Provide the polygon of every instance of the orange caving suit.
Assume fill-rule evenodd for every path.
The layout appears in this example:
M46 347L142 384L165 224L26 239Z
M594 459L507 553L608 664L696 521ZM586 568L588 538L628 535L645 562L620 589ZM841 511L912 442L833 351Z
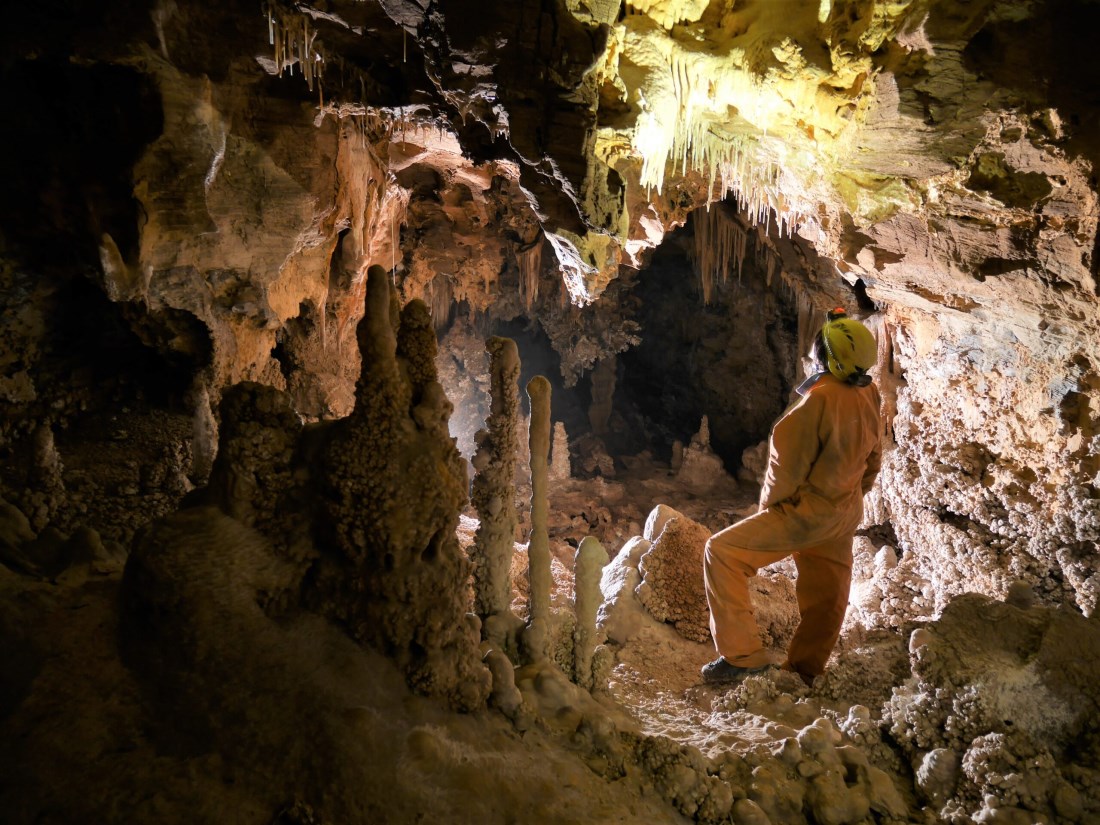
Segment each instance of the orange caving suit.
M771 434L769 464L761 495L759 512L712 536L706 546L704 570L706 592L711 614L710 624L718 653L732 665L755 668L769 663L754 619L747 582L758 569L793 554L798 572L796 588L801 620L788 649L788 666L808 678L821 674L836 642L847 606L851 578L853 534L863 517L863 496L872 487L880 466L880 396L874 384L861 388L846 384L827 372L776 423Z

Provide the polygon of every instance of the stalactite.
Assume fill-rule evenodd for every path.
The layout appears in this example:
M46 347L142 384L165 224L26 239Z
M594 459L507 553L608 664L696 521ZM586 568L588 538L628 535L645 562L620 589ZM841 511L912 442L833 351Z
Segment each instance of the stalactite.
M404 188L394 185L395 178L375 149L376 144L385 139L392 118L377 110L368 110L361 106L333 105L328 111L340 120L337 201L344 211L337 224L338 228L348 230L340 246L344 259L343 263L351 278L350 295L322 295L321 306L322 339L326 348L330 339L340 346L347 326L356 315L348 307L361 302L365 281L365 254L383 233L392 236L394 228L404 223L409 194ZM330 334L329 325L333 318L335 334Z
M792 235L806 218L781 190L781 164L775 159L750 162L748 141L753 139L756 156L766 151L766 131L751 138L729 133L719 118L707 109L709 80L696 54L674 49L669 56L667 70L676 110L674 117L661 117L656 110L646 111L637 121L632 142L642 162L640 181L645 188L661 192L666 173L670 167L683 175L696 170L708 178L708 202L720 201L732 194L740 201L752 225L774 221L781 235ZM715 182L721 183L716 192Z
M515 255L520 273L520 288L526 309L530 314L538 297L539 285L539 277L542 261L542 240L541 236L530 246L516 251Z
M429 299L428 303L433 321L434 328L437 332L446 326L453 300L453 285L449 276L444 273L439 273L429 284L427 290Z
M548 457L550 446L550 433L551 385L544 376L535 376L527 385L531 414L529 430L529 445L532 493L531 502L531 531L528 547L528 572L530 613L527 636L528 653L534 659L545 658L550 608L551 572L548 530Z
M798 329L798 354L800 359L808 357L819 327L815 322L817 318L815 308L809 294L801 290L796 290L797 321Z
M319 96L319 104L323 109L323 98L320 85L326 61L325 57L316 44L318 33L311 25L309 18L302 14L285 10L274 3L269 3L266 7L269 41L274 51L274 60L277 75L282 76L285 72L293 76L294 64L297 63L309 90L313 91L316 82Z
M720 204L705 211L696 211L693 216L695 251L694 257L697 274L700 280L704 303L709 305L713 297L716 281L725 282L732 268L736 264L739 283L742 276L748 234L737 218L730 215L727 207Z

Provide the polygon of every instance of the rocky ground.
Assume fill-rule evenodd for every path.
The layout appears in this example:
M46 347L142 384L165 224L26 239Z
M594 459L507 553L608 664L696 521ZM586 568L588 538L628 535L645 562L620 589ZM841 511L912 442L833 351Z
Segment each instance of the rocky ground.
M863 623L866 613L853 607L829 670L812 688L776 669L727 687L701 684L698 668L715 655L688 622L658 621L635 592L655 568L643 556L676 532L665 528L673 516L716 530L754 507L756 487L725 478L708 493L687 493L675 471L641 459L615 480L565 481L550 496L555 612L572 615L574 544L581 535L598 535L612 558L603 579L606 669L592 697L552 670L516 669L526 712L508 719L494 708L458 715L410 693L390 661L350 643L317 617L286 617L260 652L240 649L252 631L245 625L225 624L228 642L205 655L246 664L275 656L271 678L229 674L206 721L218 731L173 716L172 701L126 660L118 596L123 561L86 529L68 541L81 549L50 579L0 569L4 670L0 799L10 822L132 821L217 822L298 823L324 822L334 809L361 821L543 822L928 823L1008 822L1091 823L1100 818L1094 673L1100 628L1076 612L1039 606L1021 589L1006 603L978 596L956 598L938 619L894 629ZM759 576L754 591L762 630L778 654L794 627L793 568L781 564ZM516 545L514 610L526 611L525 546ZM877 563L871 539L857 539L857 590ZM2 536L10 543L35 532L8 507ZM477 522L465 515L459 526L460 544L470 542ZM340 803L314 803L315 781ZM664 551L667 557L702 552L685 544Z

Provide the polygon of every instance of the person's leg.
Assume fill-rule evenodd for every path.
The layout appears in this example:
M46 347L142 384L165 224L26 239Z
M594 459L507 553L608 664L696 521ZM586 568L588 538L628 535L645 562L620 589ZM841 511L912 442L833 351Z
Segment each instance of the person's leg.
M847 608L851 577L852 557L851 553L852 539L812 547L794 554L797 571L796 591L800 615L800 623L788 648L788 664L791 669L810 680L824 672L825 665L837 641Z
M710 626L716 649L722 658L731 665L750 668L762 667L772 662L763 647L753 613L748 588L748 580L761 567L786 557L789 553L750 550L736 546L726 536L728 529L711 537L706 546L704 561L704 580L710 613Z

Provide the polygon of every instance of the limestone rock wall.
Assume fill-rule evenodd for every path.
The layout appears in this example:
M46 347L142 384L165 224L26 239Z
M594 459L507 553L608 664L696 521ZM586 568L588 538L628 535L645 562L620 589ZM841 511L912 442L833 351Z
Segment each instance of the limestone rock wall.
M882 482L883 506L877 517L894 525L904 550L900 566L915 573L910 587L930 602L915 608L931 616L951 595L971 589L999 597L1016 578L1034 584L1045 599L1071 602L1090 615L1097 602L1096 501L1097 446L1093 439L1098 405L1095 357L1098 339L1094 248L1098 201L1082 160L1071 158L1037 113L1031 119L1015 116L989 117L965 168L941 181L942 188L923 221L901 212L874 225L849 260L858 268L860 258L878 269L867 277L869 296L887 306L884 376L888 425L898 448L887 460Z
M897 413L889 424L897 448L888 454L881 480L881 498L868 518L893 525L902 551L891 606L903 615L935 615L953 595L974 590L1001 598L1016 579L1034 586L1043 599L1074 604L1089 616L1096 611L1098 585L1096 463L1093 407L1097 402L1091 358L1072 341L1052 339L1037 331L1028 347L1017 340L997 340L996 334L925 317L894 331L894 364L906 376L897 393Z

